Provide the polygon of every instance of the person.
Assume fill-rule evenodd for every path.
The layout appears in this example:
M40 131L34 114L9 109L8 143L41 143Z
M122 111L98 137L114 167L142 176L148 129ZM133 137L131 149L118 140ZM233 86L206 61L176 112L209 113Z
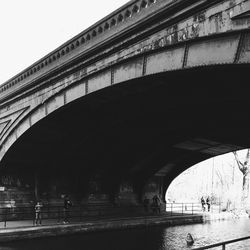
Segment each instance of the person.
M41 202L39 201L38 201L35 206L35 225L36 225L40 224L41 226L42 220L42 206L43 206Z
M149 206L148 208L149 204L149 200L145 195L143 202L143 204L145 212L148 212Z
M191 234L189 233L188 232L186 239L186 241L188 246L193 245L194 241L194 240Z
M160 197L159 199L158 195L154 195L152 199L153 200L152 204L152 208L153 212L159 213L160 215Z
M205 211L205 201L203 195L201 198L202 211Z
M67 195L66 195L64 199L64 218L63 223L68 223L69 221L69 209L72 205L72 203Z
M211 202L210 201L210 197L208 196L206 200L206 201L208 212L210 211Z

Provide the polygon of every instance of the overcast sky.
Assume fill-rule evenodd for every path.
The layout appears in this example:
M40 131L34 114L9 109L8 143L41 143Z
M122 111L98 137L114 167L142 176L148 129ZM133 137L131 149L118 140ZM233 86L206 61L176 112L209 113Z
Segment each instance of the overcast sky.
M118 8L129 1L127 0L52 0L1 0L0 5L0 85L21 71L65 42L99 20Z

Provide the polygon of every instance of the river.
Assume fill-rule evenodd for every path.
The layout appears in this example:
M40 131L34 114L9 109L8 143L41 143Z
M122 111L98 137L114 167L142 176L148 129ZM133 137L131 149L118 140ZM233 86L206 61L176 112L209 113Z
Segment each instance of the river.
M0 244L0 250L60 250L78 250L82 249L87 250L172 250L179 249L183 250L206 245L218 242L246 236L250 236L250 219L245 218L227 221L217 221L209 223L168 227L164 226L158 227L151 227L136 229L132 229L116 231L111 231L91 233L82 234L60 237L54 237L41 239L27 240ZM234 250L243 249L245 250L250 249L250 240L229 245L226 249ZM187 233L191 233L195 240L193 247L187 247L185 240ZM213 248L215 249L222 249L221 248Z

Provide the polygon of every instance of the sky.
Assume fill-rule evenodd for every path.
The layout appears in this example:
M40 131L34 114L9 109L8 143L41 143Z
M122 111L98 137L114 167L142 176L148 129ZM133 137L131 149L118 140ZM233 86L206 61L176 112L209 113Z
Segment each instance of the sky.
M9 79L65 42L82 31L123 5L129 1L127 0L69 0L8 0L0 2L0 85Z

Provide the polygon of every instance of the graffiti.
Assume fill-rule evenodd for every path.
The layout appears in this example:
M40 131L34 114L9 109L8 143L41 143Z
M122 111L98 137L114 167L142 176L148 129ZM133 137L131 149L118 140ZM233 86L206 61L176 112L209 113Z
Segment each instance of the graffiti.
M150 181L150 183L149 181L145 187L145 191L148 192L154 192L158 191L159 187L157 183L154 181Z
M172 26L168 28L158 36L158 38L152 41L148 41L151 43L145 45L140 49L140 53L148 52L149 51L154 50L168 46L177 44L179 42L185 41L191 39L193 39L199 36L200 28L200 22L204 19L197 19L197 21L188 26L184 27L186 28L179 29L177 25Z
M7 175L3 176L1 176L0 181L1 179L1 184L4 186L12 186L21 187L22 183L21 185L21 181L20 179L13 176Z
M120 186L120 192L125 193L129 193L133 192L133 188L131 184L128 182L123 182Z

